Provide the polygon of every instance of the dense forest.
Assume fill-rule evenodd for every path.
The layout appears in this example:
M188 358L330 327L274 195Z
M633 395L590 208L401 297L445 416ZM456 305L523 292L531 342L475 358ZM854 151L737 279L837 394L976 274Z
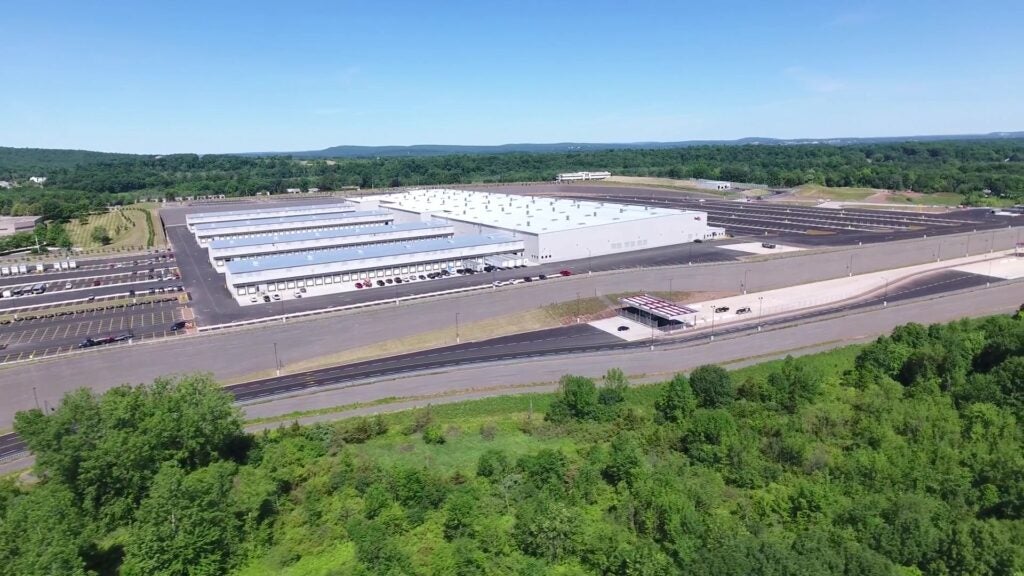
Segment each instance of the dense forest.
M106 195L104 201L116 200L119 194L168 197L199 194L251 195L261 191L282 192L288 188L390 187L435 184L549 181L559 172L582 170L606 170L622 175L718 179L786 187L811 183L829 186L852 186L932 192L957 192L971 199L987 188L997 196L1024 198L1024 139L890 143L847 145L783 145L699 146L671 149L582 151L569 153L519 153L401 158L297 160L289 157L259 158L223 155L196 155L88 157L88 161L71 165L42 150L38 159L22 150L0 148L0 179L22 181L30 175L47 175L47 187Z
M1021 314L929 326L908 324L866 346L730 372L709 365L656 386L633 387L614 369L600 381L566 375L557 394L509 397L246 435L231 400L202 375L115 388L101 396L85 390L69 394L52 414L34 410L17 415L16 428L37 455L35 486L0 483L0 574L250 575L671 575L1020 575L1024 560L1024 310Z

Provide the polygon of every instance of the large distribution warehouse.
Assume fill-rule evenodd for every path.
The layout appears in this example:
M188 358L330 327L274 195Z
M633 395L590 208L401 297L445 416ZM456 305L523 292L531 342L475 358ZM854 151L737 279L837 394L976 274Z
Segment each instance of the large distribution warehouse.
M352 198L340 204L215 212L189 215L186 221L200 246L206 247L215 270L224 273L227 289L242 304L371 288L456 274L463 269L483 270L488 264L504 267L566 261L674 245L721 236L724 230L708 226L705 212L579 200L442 189L422 189L393 194Z
M495 232L508 233L524 241L526 258L532 263L556 262L679 244L724 235L724 229L709 227L704 212L579 200L446 189L423 189L394 194L349 199L361 209L387 208L395 214L396 221L412 221L428 216L448 222L454 226L456 233L485 234Z

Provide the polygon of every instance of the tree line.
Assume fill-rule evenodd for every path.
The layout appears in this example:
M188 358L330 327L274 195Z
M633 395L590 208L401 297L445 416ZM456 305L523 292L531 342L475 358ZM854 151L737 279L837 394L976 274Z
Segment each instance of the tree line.
M619 175L713 179L787 187L809 184L956 193L972 197L987 189L997 196L1024 199L1024 140L881 143L846 145L715 145L653 150L610 150L552 153L465 154L433 157L299 160L288 157L253 157L226 155L100 156L72 165L52 159L50 154L37 160L23 152L13 157L7 149L0 149L0 177L14 178L43 170L49 178L46 186L97 194L122 194L172 197L199 194L252 195L262 191L277 193L293 188L385 187L553 180L557 173L581 170L608 170Z
M1024 565L1024 314L928 326L909 324L863 348L848 371L791 358L741 379L717 366L705 366L653 387L631 387L618 369L599 380L566 375L556 395L535 397L543 418L527 412L491 419L439 420L431 410L246 434L231 400L206 376L188 376L113 389L101 395L83 389L69 394L49 415L35 409L17 414L15 427L36 455L37 485L0 482L0 574L250 575L254 574L655 575L670 574L1015 575Z

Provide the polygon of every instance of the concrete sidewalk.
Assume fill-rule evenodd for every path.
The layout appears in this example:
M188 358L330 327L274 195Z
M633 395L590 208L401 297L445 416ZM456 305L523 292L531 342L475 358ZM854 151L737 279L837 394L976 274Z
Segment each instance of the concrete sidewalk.
M829 305L875 293L884 298L886 291L895 287L898 283L911 277L926 273L950 269L1007 279L1018 278L1024 271L1024 258L1015 257L1012 250L1007 250L907 267L856 275L784 288L738 295L714 300L685 304L700 311L696 320L697 328L759 318ZM736 310L749 306L750 312L746 314L736 314ZM723 306L729 307L728 312L714 313L714 309Z

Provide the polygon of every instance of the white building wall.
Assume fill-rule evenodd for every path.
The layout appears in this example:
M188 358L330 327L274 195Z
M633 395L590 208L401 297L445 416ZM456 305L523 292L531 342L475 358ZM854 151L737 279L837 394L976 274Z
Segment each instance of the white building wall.
M536 251L527 250L527 256L531 261L540 263L564 261L687 243L699 239L705 239L710 234L704 213L691 212L682 214L664 216L643 220L638 220L583 227L577 229L540 234Z

